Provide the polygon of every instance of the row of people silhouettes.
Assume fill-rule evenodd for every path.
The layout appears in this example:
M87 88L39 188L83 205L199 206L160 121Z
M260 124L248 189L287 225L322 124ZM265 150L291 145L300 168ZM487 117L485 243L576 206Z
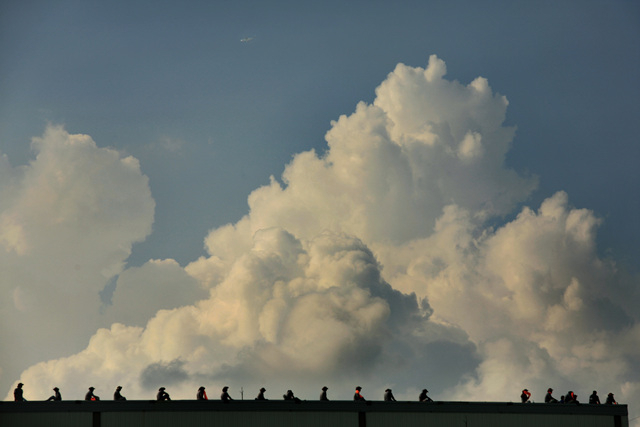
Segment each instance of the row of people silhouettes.
M22 389L23 383L19 383L14 392L14 401L26 401L23 396L23 391ZM100 397L94 394L95 387L89 387L88 391L85 396L85 401L100 401ZM53 387L54 394L45 401L62 401L61 393L58 387ZM127 399L120 394L121 386L118 386L114 394L114 400L125 400Z
M598 395L596 390L594 390L592 394L589 398L589 404L599 404L601 403ZM607 400L606 398L605 404L617 404L617 403L614 398L614 394L612 393L608 393Z
M578 395L572 391L568 391L565 395L561 396L560 403L570 403L579 404ZM545 403L558 403L557 399L552 396L553 388L548 388L547 393L545 397ZM589 397L589 404L601 404L600 400L596 390L593 390L592 394ZM616 404L613 393L609 393L607 399L606 404ZM526 388L521 395L521 399L523 403L527 402L530 396L529 392L527 397L524 393L529 391Z
M19 383L14 390L14 401L19 402L27 401L23 395L23 383ZM572 391L568 391L567 394L561 397L560 403L573 403L578 404L577 395ZM166 391L165 387L160 387L156 397L158 401L172 400ZM95 387L89 387L88 391L85 396L85 401L99 401L100 397L94 394ZM558 400L553 397L553 388L548 388L545 398L545 403L558 403ZM62 401L61 394L58 387L53 387L54 394L46 400L48 401ZM356 386L353 401L367 401L361 393L362 387ZM421 402L432 402L433 400L427 395L428 390L424 388L417 399ZM227 402L233 400L228 393L229 386L226 386L222 388L221 400ZM202 385L198 390L196 400L208 400L205 389ZM522 403L530 403L531 394L527 389L523 389L521 396ZM114 400L119 401L123 401L127 399L121 395L122 386L117 386L114 395ZM283 396L284 400L291 400L296 402L300 402L299 398L295 397L292 391L288 390ZM589 404L601 404L600 400L595 389L589 399ZM384 401L396 401L391 389L385 389ZM324 386L320 396L320 401L329 401L327 394L328 387ZM606 400L605 404L617 404L613 393L609 393ZM263 386L255 400L267 400L263 394L266 390Z

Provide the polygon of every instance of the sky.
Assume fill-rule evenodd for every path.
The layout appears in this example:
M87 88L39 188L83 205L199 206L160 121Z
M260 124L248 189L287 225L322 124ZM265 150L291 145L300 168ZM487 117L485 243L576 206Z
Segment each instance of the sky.
M8 400L17 381L25 382L25 398L45 399L57 385L65 398L81 398L89 385L108 397L119 384L128 398L149 398L161 384L176 398L193 398L199 385L249 394L264 386L273 399L290 388L301 398L315 399L325 384L334 399L349 399L356 384L367 398L381 398L385 388L392 387L397 398L413 400L427 386L434 399L516 401L525 386L539 402L549 386L559 395L573 389L584 401L594 388L630 405L630 419L639 416L640 387L639 258L640 220L639 124L640 6L631 1L224 2L105 2L63 1L0 2L0 386Z

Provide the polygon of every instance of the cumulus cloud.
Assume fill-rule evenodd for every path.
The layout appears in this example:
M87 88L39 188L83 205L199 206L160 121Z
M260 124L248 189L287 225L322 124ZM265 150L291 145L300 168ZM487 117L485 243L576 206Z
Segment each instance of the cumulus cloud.
M265 385L271 390L300 387L312 399L327 381L336 398L348 398L353 386L360 382L375 400L376 392L392 385L397 397L413 400L424 385L439 399L488 400L516 400L525 386L540 400L548 387L578 391L584 397L593 388L614 392L621 402L638 399L640 331L637 315L637 278L621 275L613 261L598 257L596 237L600 220L592 211L572 207L564 191L551 195L538 207L520 207L536 186L536 179L505 167L504 161L516 131L503 125L508 101L492 91L486 79L480 77L466 85L446 79L445 62L432 55L426 69L399 64L378 88L373 104L359 103L352 115L339 117L327 134L328 150L321 157L312 151L296 154L281 176L249 194L250 211L237 222L212 230L204 240L208 254L183 268L167 259L121 273L113 299L112 314L130 312L132 303L155 291L148 309L96 333L84 350L68 357L33 365L19 377L25 384L51 381L76 389L79 374L97 378L110 387L125 382L132 397L146 398L159 383L172 384L174 395L191 398L199 383ZM15 253L28 248L18 226L4 236L5 246ZM13 300L25 307L31 304L29 293L14 289ZM68 375L72 366L88 367L72 375ZM509 222L504 217L519 211Z
M0 300L0 320L3 342L0 352L3 368L3 384L8 385L7 375L15 376L28 365L44 358L68 354L69 350L78 351L101 323L97 312L101 303L98 295L109 279L121 271L134 243L142 240L150 233L154 207L146 178L141 174L138 162L134 157L126 157L111 149L99 148L88 135L71 135L60 126L49 126L42 137L32 139L34 158L28 165L12 167L5 155L0 158L0 287L3 296Z
M170 309L190 304L206 296L206 292L195 279L188 275L185 271L175 260L169 259L165 260L151 260L140 267L129 268L119 275L111 300L111 304L104 309L107 320L122 323L133 326L144 326L149 319L160 309Z

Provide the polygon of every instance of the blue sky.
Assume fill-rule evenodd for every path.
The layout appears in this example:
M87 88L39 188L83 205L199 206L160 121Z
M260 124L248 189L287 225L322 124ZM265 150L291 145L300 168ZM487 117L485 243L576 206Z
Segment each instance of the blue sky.
M189 398L199 386L278 390L296 384L296 395L315 396L324 381L337 399L349 397L356 382L372 395L391 386L399 399L413 399L425 385L443 400L515 400L526 385L540 400L546 388L611 391L628 402L640 397L640 334L638 270L640 227L639 117L640 5L632 1L170 2L21 1L0 3L0 268L4 273L0 280L0 390L22 380L27 398L48 397L47 387L60 386L64 396L82 396L89 377L104 395L119 383L131 398L145 398L161 383L176 397ZM521 373L524 385L507 386L509 379Z
M640 155L636 138L638 127L639 8L633 1L554 2L323 2L187 2L4 2L0 38L2 52L0 92L0 149L15 166L28 161L30 138L41 135L47 123L62 124L71 132L90 134L99 145L116 147L141 159L143 172L149 176L157 207L153 235L135 247L131 263L138 264L152 257L173 257L184 263L202 253L202 237L210 228L233 221L246 212L247 193L280 173L293 154L313 147L323 152L330 121L352 111L358 100L372 101L375 88L398 62L423 67L429 55L436 54L447 62L449 77L465 84L477 76L486 77L494 90L510 99L506 122L519 128L507 161L540 177L540 190L533 195L534 204L556 190L567 190L574 205L591 209L606 219L601 228L600 246L633 264L640 254L637 246L640 230L637 218L640 177L636 165ZM170 150L162 141L178 143ZM239 41L244 37L255 38L246 44Z

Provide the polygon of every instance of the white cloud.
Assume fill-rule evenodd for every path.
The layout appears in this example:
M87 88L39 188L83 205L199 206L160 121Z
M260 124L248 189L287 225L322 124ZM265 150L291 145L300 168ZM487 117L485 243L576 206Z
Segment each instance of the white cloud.
M9 375L15 376L30 363L79 350L101 322L99 314L100 302L99 293L110 278L121 271L134 243L142 240L150 233L154 207L146 177L142 176L137 159L122 156L116 151L98 147L88 135L69 135L62 127L49 126L42 137L33 139L34 158L28 165L12 168L5 156L0 159L0 261L0 287L3 297L0 302L3 345L0 352L3 368L2 383L8 385Z
M313 151L296 154L279 183L275 178L249 195L250 212L237 222L211 231L204 241L209 254L182 268L172 261L154 261L121 274L111 310L125 317L135 303L154 291L150 306L126 321L139 326L151 315L144 328L116 324L95 334L85 350L69 357L32 366L19 377L25 384L57 381L77 390L84 375L109 387L125 382L133 397L148 397L160 381L171 385L178 396L191 397L199 383L269 384L268 389L300 387L310 393L328 381L347 399L354 384L367 382L373 399L379 389L393 384L397 396L407 398L426 385L437 398L480 400L517 400L521 389L527 386L539 401L548 387L578 391L584 399L589 390L614 391L621 402L637 399L640 329L634 308L638 304L637 278L621 276L613 262L599 258L595 237L600 221L592 211L570 207L567 193L559 192L546 199L537 210L523 207L513 220L492 228L486 224L514 211L536 186L535 178L523 176L503 165L515 131L503 125L508 103L503 96L493 94L486 79L478 78L466 86L445 79L446 64L432 55L426 69L399 65L377 89L374 104L359 103L352 115L339 117L327 134L329 149L321 158ZM32 250L29 229L14 219L2 242L13 252ZM29 293L19 290L13 295L25 308L30 304ZM195 282L210 295L199 298ZM75 365L88 368L67 375Z

